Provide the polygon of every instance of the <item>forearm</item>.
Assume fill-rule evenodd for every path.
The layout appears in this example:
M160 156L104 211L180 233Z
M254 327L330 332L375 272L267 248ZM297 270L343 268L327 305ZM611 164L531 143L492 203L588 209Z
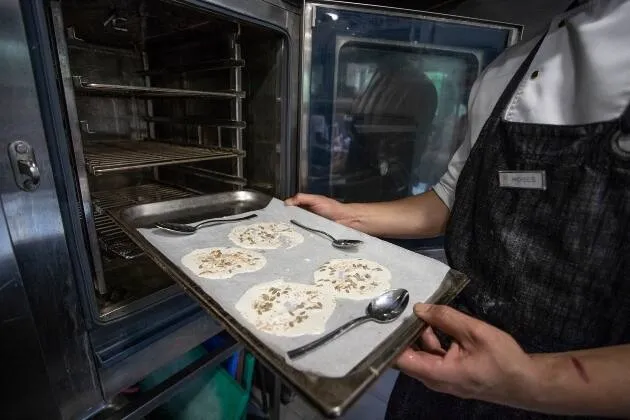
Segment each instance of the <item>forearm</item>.
M389 202L364 204L358 203L348 204L354 218L346 224L352 227L375 236L404 239L413 238L426 238L439 236L444 232L450 213L448 208L432 190L423 194Z
M630 345L617 346L556 354L544 354L531 356L537 367L531 389L521 405L531 410L564 415L591 415L630 418L630 398L627 394L630 390Z

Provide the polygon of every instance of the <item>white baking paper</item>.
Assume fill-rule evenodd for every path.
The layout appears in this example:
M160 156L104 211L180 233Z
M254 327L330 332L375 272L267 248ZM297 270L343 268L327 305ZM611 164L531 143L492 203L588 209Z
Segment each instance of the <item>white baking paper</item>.
M273 350L284 356L288 364L300 370L326 377L344 377L377 346L381 343L407 318L413 316L413 303L426 301L439 287L450 268L441 262L391 244L335 223L296 207L287 207L281 200L273 199L265 209L255 211L259 217L241 223L277 222L288 223L292 219L314 228L326 231L337 238L360 239L365 242L357 251L344 251L332 247L330 241L324 237L304 231L294 226L306 238L303 243L291 249L266 250L258 251L265 255L267 263L263 269L254 273L239 274L230 279L210 280L195 276L181 264L181 258L195 249L213 247L234 246L227 236L235 224L231 223L204 228L193 235L185 236L170 233L154 228L137 229L155 248L180 268L227 312ZM242 317L235 307L236 302L253 285L282 278L287 281L312 284L314 271L321 265L333 258L362 258L374 261L387 267L392 273L391 288L406 288L410 294L410 304L405 313L399 320L389 324L366 323L360 326L309 354L295 360L286 359L286 352L316 339L320 335L308 335L295 338L279 337L258 331ZM339 299L335 311L326 325L326 333L356 317L363 315L369 300L359 301Z

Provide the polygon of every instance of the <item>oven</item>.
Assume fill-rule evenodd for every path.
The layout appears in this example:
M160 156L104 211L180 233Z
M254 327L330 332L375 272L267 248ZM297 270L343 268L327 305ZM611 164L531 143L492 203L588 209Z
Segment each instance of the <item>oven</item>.
M126 236L109 214L126 206L251 188L283 199L299 190L325 194L346 201L374 201L397 198L424 191L443 171L457 144L458 121L465 117L465 104L473 80L495 56L519 38L521 29L516 25L336 2L305 3L279 0L56 0L48 1L2 0L3 24L0 29L0 56L6 65L0 82L0 112L2 225L10 238L11 252L3 261L13 260L25 298L24 310L29 313L52 395L62 418L83 417L117 405L121 392L164 364L216 334L224 334L222 327L205 314L160 267ZM199 367L215 365L239 347L233 340ZM426 253L439 253L439 242L420 245ZM150 398L137 404L135 415L151 409ZM395 101L406 91L427 92Z

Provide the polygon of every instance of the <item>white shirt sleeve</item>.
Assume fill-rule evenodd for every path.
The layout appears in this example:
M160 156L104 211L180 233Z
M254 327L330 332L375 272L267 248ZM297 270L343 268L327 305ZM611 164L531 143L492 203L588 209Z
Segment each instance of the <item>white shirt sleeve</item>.
M466 121L465 139L455 153L451 159L446 172L437 184L433 186L433 190L444 203L451 209L455 199L455 189L459 175L470 153L472 146L471 134L473 131L471 126L472 120L471 116L474 100L478 93L481 77L479 77L473 85L469 99L468 108L468 114Z

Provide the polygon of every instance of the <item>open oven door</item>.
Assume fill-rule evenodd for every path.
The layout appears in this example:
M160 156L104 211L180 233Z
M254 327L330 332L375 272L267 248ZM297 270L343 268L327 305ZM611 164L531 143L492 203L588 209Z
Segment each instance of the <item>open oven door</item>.
M300 191L326 195L344 202L368 202L392 200L424 192L437 182L446 170L450 159L464 138L468 99L473 83L483 69L508 47L521 39L522 27L518 25L415 11L328 1L305 3L303 29L300 154ZM398 244L443 260L442 241L438 240L406 241Z

